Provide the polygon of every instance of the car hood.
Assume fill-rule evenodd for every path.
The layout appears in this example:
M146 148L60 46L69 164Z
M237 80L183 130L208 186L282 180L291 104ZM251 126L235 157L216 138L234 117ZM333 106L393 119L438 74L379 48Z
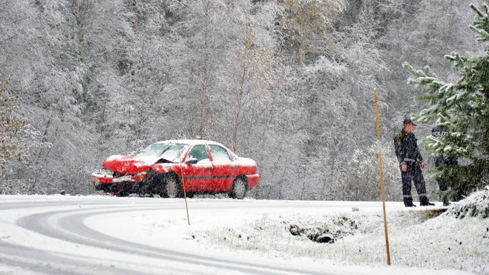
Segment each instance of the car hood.
M114 172L124 174L136 174L147 170L160 159L159 157L137 156L130 156L114 155L111 156L103 162L102 166Z

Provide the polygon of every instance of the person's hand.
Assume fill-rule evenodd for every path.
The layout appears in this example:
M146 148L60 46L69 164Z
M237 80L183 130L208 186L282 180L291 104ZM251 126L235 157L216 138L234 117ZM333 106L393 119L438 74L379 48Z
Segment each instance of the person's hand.
M405 164L401 165L401 168L403 172L406 172L407 170L407 166L408 165Z
M423 170L425 167L425 166L424 162L422 162L421 161L420 166Z

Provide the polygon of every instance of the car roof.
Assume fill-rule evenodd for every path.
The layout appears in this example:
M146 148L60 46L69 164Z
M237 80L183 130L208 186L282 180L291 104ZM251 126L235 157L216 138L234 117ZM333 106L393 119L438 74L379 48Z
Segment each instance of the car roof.
M188 139L174 139L176 140L171 140L159 141L152 144L165 143L169 143L184 144L188 144L192 146L195 145L199 144L218 145L225 148L237 157L237 155L228 148L220 143L213 141L206 140Z
M188 139L175 139L173 140L169 140L154 142L157 143L170 143L187 144L191 145L200 144L211 144L220 145L224 147L223 145L217 142L206 140Z

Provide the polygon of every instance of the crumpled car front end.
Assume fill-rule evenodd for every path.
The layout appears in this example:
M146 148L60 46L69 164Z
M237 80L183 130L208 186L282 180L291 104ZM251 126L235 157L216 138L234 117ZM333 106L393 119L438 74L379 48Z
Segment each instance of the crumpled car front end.
M139 186L139 183L143 182L146 178L147 173L150 168L150 165L154 164L158 159L154 158L142 157L111 156L103 163L101 168L92 174L93 181L92 182L96 190L100 190L109 193L113 193L117 195L125 195L136 192Z
M102 192L107 193L112 193L116 195L124 196L131 193L137 193L138 189L144 182L148 171L144 171L136 174L124 174L113 172L108 169L103 167L97 172L92 173L92 177L93 179L92 183L96 190L104 191Z
M101 190L105 192L109 192L110 186L112 185L114 172L104 167L102 167L91 175L93 179L92 182L96 190Z
M170 141L163 141L152 144L137 154L129 156L119 155L115 155L111 156L104 161L100 169L92 174L93 179L92 183L97 190L101 190L107 193L112 193L119 196L125 196L132 193L147 194L160 193L161 185L158 178L155 177L156 173L165 173L169 172L167 168L161 166L171 166L181 160L189 146L188 144L182 144L178 142Z

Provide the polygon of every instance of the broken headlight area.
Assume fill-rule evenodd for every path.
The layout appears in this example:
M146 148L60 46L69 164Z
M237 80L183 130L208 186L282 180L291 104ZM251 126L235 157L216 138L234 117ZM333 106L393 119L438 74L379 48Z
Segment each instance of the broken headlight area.
M92 182L95 187L96 187L101 184L107 184L112 183L114 173L110 170L104 167L102 167L97 171L93 173L92 174L93 181Z
M114 173L113 180L114 184L116 182L139 182L143 181L146 177L147 172L145 171L134 175L117 173Z
M100 168L97 174L105 176L114 176L112 175L115 173L110 170L104 167L103 167L101 168Z
M141 172L137 174L132 177L135 181L140 182L144 181L146 177L147 173L147 171L142 171L144 172Z

